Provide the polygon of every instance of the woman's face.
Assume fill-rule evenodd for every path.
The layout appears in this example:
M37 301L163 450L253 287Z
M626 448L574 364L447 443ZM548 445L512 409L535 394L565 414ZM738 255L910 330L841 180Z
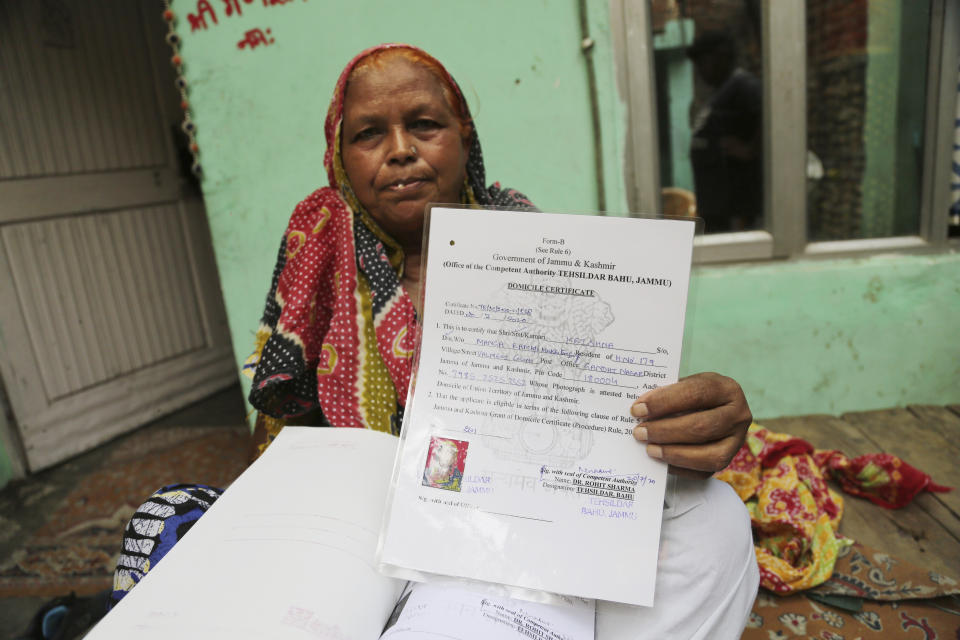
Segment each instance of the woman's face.
M404 247L420 246L425 205L430 202L458 203L465 176L467 150L460 132L460 122L445 98L440 81L426 69L401 57L388 57L378 67L368 67L350 77L345 97L341 141L343 166L357 199L380 226Z

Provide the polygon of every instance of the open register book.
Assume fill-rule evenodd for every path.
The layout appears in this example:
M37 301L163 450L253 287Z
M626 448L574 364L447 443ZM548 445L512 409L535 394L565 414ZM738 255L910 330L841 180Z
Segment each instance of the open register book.
M287 427L260 458L240 477L153 570L88 634L87 639L196 637L242 639L247 638L361 640L439 637L467 640L486 638L530 638L548 640L591 640L594 636L594 603L572 598L564 607L494 597L456 585L407 583L381 575L376 569L375 554L398 439L370 430Z

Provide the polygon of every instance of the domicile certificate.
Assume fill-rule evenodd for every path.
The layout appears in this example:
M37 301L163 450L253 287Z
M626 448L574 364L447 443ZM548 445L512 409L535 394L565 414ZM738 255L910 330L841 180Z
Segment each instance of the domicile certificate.
M632 438L631 403L642 393L677 380L695 229L694 220L619 218L433 207L430 212L420 342L415 380L408 401L391 497L381 538L380 560L385 569L455 576L547 592L652 606L667 467Z

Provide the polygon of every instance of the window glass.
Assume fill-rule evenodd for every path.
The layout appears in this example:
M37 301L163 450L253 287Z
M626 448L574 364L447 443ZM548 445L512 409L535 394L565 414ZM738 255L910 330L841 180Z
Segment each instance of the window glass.
M919 229L925 105L931 7L928 0L873 0L864 3L833 0L807 0L807 132L808 236L811 241L841 240L918 234Z
M763 228L763 185L761 21L759 0L650 0L655 63L661 185L665 212L674 215L692 214L704 218L706 234Z

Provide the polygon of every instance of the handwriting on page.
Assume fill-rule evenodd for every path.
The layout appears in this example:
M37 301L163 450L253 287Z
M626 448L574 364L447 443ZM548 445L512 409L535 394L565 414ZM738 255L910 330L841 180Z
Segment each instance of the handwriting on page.
M603 331L616 321L611 306L595 288L579 284L579 280L620 284L624 286L672 286L670 279L621 273L616 263L571 257L564 238L543 238L536 254L524 256L493 253L485 262L444 261L443 269L494 272L509 277L489 300L466 299L445 299L442 314L433 327L440 333L440 353L435 390L431 392L432 410L462 419L462 432L486 438L486 444L509 458L565 468L591 451L593 431L628 435L635 423L624 408L617 413L583 408L583 398L592 396L631 400L667 378L669 348L654 344L638 350L633 344L627 348L603 337Z
M574 464L590 456L599 433L629 437L636 422L626 411L633 398L657 386L668 377L670 349L662 345L621 344L604 331L616 322L612 304L606 299L612 287L672 287L671 279L627 272L615 262L578 258L565 238L542 238L533 251L493 252L484 260L444 260L443 270L454 277L457 272L496 274L499 283L491 295L471 290L469 298L449 297L443 301L441 316L434 316L433 334L439 336L439 358L433 390L428 393L432 410L453 426L445 431L478 441L501 459L540 465L539 478L523 477L519 487L574 500L582 516L636 519L635 491L655 482L646 476L619 476L610 469L585 469ZM464 477L461 490L465 497L494 496L502 487L516 493L518 484L499 474L471 474Z
M429 637L446 638L450 640L515 640L523 638L537 640L592 640L594 633L595 603L566 598L553 605L509 599L465 590L451 584L411 583L408 593L402 596L381 639L386 640L411 640Z

